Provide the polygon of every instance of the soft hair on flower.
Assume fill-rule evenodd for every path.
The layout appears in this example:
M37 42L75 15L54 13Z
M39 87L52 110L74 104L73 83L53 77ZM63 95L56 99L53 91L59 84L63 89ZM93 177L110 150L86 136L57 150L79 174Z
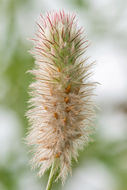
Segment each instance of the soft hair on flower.
M56 160L57 169L59 169L59 173L58 178L60 178L64 181L69 171L71 174L71 162L72 158L77 160L78 154L78 150L88 143L90 137L89 136L92 132L91 128L95 110L94 104L92 100L94 86L95 88L96 83L89 80L91 74L90 69L93 63L89 64L86 57L83 56L88 46L88 40L84 37L82 28L78 28L75 19L75 15L66 14L64 11L55 12L49 13L44 17L40 14L40 18L37 24L37 31L33 40L34 42L34 46L32 53L35 58L35 68L30 73L34 74L35 80L30 86L31 90L30 95L33 97L29 100L30 106L27 115L31 126L28 132L27 141L29 145L32 145L33 157L32 161L33 167L40 167L39 173L40 177Z

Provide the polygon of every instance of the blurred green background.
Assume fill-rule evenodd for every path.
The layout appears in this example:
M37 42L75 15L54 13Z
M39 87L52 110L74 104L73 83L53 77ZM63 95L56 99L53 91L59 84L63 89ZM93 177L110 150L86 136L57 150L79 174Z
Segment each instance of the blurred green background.
M67 179L66 184L62 187L58 181L54 189L73 190L127 190L127 97L127 10L127 0L0 0L0 190L38 190L45 189L46 182L48 177L48 173L40 179L36 175L36 171L31 171L29 163L30 156L28 153L28 147L24 144L24 140L28 127L28 123L24 115L27 109L28 91L28 85L32 82L32 77L25 72L32 68L34 61L32 57L27 51L33 46L27 39L33 36L35 29L35 22L40 13L45 14L45 12L53 9L57 10L62 8L66 11L76 13L79 20L79 24L85 27L88 38L91 43L87 54L91 56L91 61L96 60L97 64L94 70L93 80L97 81L101 83L96 90L97 96L95 100L100 108L95 123L97 133L93 136L94 142L91 142L87 148L79 154L79 163L73 163L73 175Z

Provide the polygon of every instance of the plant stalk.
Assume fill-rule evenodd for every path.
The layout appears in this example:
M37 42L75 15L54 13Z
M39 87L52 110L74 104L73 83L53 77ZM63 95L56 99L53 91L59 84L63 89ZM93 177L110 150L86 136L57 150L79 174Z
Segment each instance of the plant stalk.
M51 190L52 188L53 181L54 179L55 169L55 165L56 165L54 160L54 163L52 165L49 177L47 185L46 190Z

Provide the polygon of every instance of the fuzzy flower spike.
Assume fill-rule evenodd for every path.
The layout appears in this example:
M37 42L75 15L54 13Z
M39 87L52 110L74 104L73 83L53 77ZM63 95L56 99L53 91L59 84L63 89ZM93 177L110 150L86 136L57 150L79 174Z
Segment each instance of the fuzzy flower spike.
M78 28L75 19L74 15L67 14L63 11L48 13L44 18L41 14L38 24L37 22L38 29L34 41L34 46L32 53L35 58L35 68L30 73L34 74L35 80L30 86L32 98L29 100L30 106L27 115L31 126L28 133L27 140L28 144L32 145L32 150L34 155L32 161L33 167L40 167L39 174L40 176L55 163L55 172L58 168L59 173L57 178L61 178L64 183L67 173L71 171L71 162L72 158L77 160L78 153L78 149L82 149L83 145L88 143L91 132L91 124L94 114L94 105L92 101L93 91L96 83L89 81L90 72L89 71L92 64L87 63L87 59L83 55L88 46L88 42L86 38L82 36L82 28Z

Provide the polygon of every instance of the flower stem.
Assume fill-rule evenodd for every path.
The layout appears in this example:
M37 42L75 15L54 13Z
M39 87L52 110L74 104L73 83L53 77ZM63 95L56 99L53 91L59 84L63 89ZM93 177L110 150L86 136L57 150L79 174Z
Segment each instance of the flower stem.
M54 178L55 170L55 160L54 163L52 165L49 177L47 185L46 190L51 190Z

